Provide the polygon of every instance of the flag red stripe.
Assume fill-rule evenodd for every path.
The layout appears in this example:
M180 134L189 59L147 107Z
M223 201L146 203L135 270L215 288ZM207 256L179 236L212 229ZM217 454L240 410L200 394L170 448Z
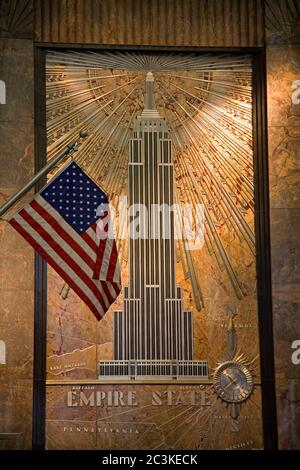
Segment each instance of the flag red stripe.
M80 235L83 239L89 246L91 249L95 251L95 253L98 253L98 238L96 243L95 241L97 226L97 222L96 222L92 225L91 225L89 229L85 232ZM92 234L88 233L90 232L91 229L94 233Z
M100 281L101 283L101 285L107 297L109 302L110 302L110 304L114 302L115 299L113 298L111 293L108 288L107 281Z
M25 209L22 209L19 213L20 216L24 218L24 220L30 224L34 229L53 249L73 270L75 272L79 275L83 281L99 301L101 304L104 310L107 310L107 307L103 298L100 292L92 280L82 269L71 257L71 256L64 251L54 239L50 236L48 232L41 227L31 216L31 215L27 213Z
M111 284L113 287L115 291L117 296L118 296L118 295L121 291L120 283L112 282Z
M82 248L63 228L56 220L53 216L46 211L43 207L34 200L29 204L41 217L45 219L50 226L59 234L61 238L65 240L65 242L69 244L72 248L86 263L93 271L94 267L94 262L86 252Z
M15 220L11 219L9 222L28 242L55 270L68 284L79 296L83 300L93 313L96 317L99 321L102 317L99 311L86 295L67 273L57 264L39 244L35 239L31 237L21 225Z
M84 233L80 235L83 239L90 247L96 254L98 251L98 247L94 240L91 237L87 232L84 232Z

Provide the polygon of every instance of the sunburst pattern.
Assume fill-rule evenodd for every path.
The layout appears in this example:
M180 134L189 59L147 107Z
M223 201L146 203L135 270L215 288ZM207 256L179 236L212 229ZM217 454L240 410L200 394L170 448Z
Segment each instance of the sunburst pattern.
M0 32L4 37L13 34L18 37L18 36L25 37L32 37L33 33L33 18L34 14L33 9L33 2L30 0L0 0Z
M117 204L119 196L126 193L128 152L128 143L134 118L142 112L144 95L145 73L150 70L154 73L156 99L158 110L168 121L172 138L175 164L176 195L178 203L203 204L205 215L205 242L210 254L216 257L221 270L226 270L237 298L241 299L246 293L234 269L223 238L224 233L229 233L247 245L250 253L255 256L253 179L251 58L231 55L220 56L205 54L177 54L86 52L49 52L47 56L47 117L48 159L53 156L68 143L77 138L79 130L88 130L89 136L82 144L76 158L109 195L112 203ZM185 250L184 243L177 243L184 269L189 271L196 306L199 310L202 306L202 296L191 254ZM121 258L126 263L126 242L120 242L119 247Z
M299 31L300 21L300 6L298 0L278 0L275 2L271 0L265 0L265 19L267 36L270 42L276 44L285 43L298 44L300 35Z

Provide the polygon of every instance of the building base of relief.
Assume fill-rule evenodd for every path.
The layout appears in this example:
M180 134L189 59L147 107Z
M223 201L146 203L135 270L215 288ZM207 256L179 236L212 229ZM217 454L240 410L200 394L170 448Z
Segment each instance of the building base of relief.
M118 378L122 380L126 379L130 381L141 380L164 381L168 380L172 382L188 381L189 379L194 382L196 380L201 382L208 380L208 370L207 361L165 360L114 360L110 361L99 361L98 365L99 369L99 379L103 380L104 379Z

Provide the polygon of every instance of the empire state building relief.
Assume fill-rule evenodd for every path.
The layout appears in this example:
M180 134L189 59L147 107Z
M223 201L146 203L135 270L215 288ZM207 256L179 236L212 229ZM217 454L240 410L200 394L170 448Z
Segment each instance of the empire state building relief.
M129 379L153 376L156 380L169 378L174 380L207 378L207 361L193 361L193 320L191 310L183 310L182 287L176 284L175 237L174 213L167 211L160 213L158 217L152 209L156 207L174 208L174 176L171 140L167 121L156 111L154 92L154 78L152 73L148 72L146 78L146 86L145 107L141 115L136 117L133 126L133 137L129 140L128 185L128 203L130 208L136 204L144 206L146 214L141 220L143 238L136 239L129 237L129 286L124 288L124 311L115 311L113 322L114 335L113 340L114 361L100 361L100 377L121 376ZM152 227L158 225L158 236L154 239ZM165 226L170 226L167 235Z

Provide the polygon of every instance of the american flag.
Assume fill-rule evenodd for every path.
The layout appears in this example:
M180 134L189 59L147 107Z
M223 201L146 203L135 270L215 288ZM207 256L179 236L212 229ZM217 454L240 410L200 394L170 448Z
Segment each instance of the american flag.
M106 195L91 179L77 163L71 161L27 204L10 218L9 222L54 269L88 306L99 321L117 297L121 289L119 264L116 243L112 236L106 236L111 233L106 222L109 216L108 199Z

